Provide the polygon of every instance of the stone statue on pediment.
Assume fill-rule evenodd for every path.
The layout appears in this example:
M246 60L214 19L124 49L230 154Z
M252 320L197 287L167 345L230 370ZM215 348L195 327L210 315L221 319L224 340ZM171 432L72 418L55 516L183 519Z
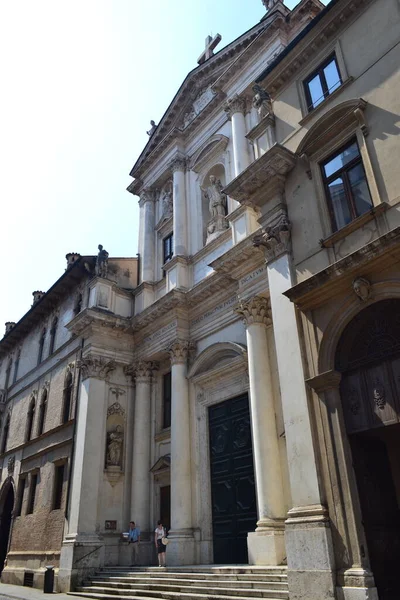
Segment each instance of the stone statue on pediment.
M103 278L107 278L108 270L108 261L109 253L105 250L101 244L97 247L99 251L96 259L95 274L99 277Z
M149 137L151 137L157 128L157 125L156 125L154 120L152 120L150 121L151 129L146 132Z
M283 1L281 0L262 0L262 1L264 5L267 10L271 10L276 4L280 4L278 3Z
M272 105L270 96L266 90L256 83L252 88L254 93L252 104L255 109L257 110L260 120L272 112Z

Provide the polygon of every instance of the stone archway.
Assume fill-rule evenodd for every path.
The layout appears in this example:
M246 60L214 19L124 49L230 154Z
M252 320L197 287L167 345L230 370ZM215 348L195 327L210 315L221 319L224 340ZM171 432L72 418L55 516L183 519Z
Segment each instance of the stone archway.
M397 566L400 560L400 299L386 299L368 306L349 322L342 334L337 347L335 361L336 371L342 374L340 392L345 428L350 446L369 557L380 600L393 600L398 597Z
M2 572L7 554L8 550L11 531L12 520L15 496L13 483L11 479L7 479L0 495L0 572Z

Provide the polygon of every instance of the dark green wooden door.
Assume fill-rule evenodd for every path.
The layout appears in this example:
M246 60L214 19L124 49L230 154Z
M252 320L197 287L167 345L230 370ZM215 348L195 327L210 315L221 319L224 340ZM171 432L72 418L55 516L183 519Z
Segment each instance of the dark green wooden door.
M242 564L248 562L247 545L247 533L256 529L257 516L250 419L248 397L244 395L209 408L210 449L213 533L214 563L219 564Z

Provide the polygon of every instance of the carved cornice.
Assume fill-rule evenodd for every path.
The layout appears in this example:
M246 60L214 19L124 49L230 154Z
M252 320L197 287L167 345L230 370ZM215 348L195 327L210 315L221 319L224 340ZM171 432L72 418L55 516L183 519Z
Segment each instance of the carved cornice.
M231 98L226 102L224 106L224 110L227 114L230 120L233 114L238 113L246 114L248 104L246 96L240 96L237 94Z
M230 140L225 136L220 134L216 134L198 149L192 156L190 160L190 167L194 172L198 173L204 169L209 164L223 154Z
M182 291L174 289L169 292L164 296L152 304L140 313L131 319L131 327L133 331L137 331L152 323L157 319L167 314L175 308L186 306L186 294Z
M224 188L223 192L232 198L246 205L249 201L256 206L261 206L277 194L283 192L286 176L294 168L296 161L296 156L290 150L279 144L274 144L268 151L255 161L237 177Z
M81 370L81 377L83 381L90 377L99 378L97 379L107 380L111 372L116 369L116 365L115 361L105 358L101 356L92 355L88 355L78 361L78 366Z
M105 311L96 307L92 307L83 310L71 321L66 325L67 329L76 335L87 337L87 332L89 328L100 327L106 330L122 333L127 333L131 332L131 323L129 318L121 317ZM121 294L125 290L120 290Z
M195 347L193 343L187 340L177 339L168 347L167 350L170 356L171 362L172 365L179 364L186 364L188 358L190 354L194 352Z
M306 380L307 385L311 388L318 393L326 391L330 389L338 389L339 387L342 376L343 375L339 372L332 370L333 371L328 371Z
M211 262L210 266L217 272L225 275L232 279L238 279L253 268L261 264L263 259L263 252L253 244L253 238L249 236L231 248L220 257ZM262 233L260 229L258 233Z
M236 311L236 312L242 316L246 326L254 324L262 324L268 326L272 324L271 309L269 299L265 298L266 297L255 296L246 301L241 301Z
M261 247L264 251L266 263L268 263L277 258L282 254L286 252L290 252L291 246L291 224L288 219L286 211L280 211L276 218L274 223L263 228L262 232L253 237L253 243L255 247Z

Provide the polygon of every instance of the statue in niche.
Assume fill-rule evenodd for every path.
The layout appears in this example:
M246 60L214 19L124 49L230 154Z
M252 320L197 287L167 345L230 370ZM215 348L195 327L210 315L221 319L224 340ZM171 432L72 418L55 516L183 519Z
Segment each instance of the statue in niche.
M96 259L95 274L99 277L103 278L107 278L108 270L108 261L109 253L105 250L101 244L97 247L99 251Z
M252 104L255 109L257 110L260 120L272 112L272 105L270 96L266 90L256 83L252 88L254 93Z
M221 181L211 174L209 178L210 183L205 192L205 194L209 202L209 210L212 218L221 216L225 217L226 213L227 204L226 195L222 192L223 188Z
M164 219L168 219L172 217L173 211L173 201L172 190L170 186L165 189L164 188L162 199L162 216Z
M107 453L106 462L107 466L115 466L122 467L122 457L123 435L123 429L121 425L117 425L114 431L113 431L108 434Z
M150 122L151 128L146 132L149 137L151 137L157 128L157 126L154 121L155 120L151 120Z

